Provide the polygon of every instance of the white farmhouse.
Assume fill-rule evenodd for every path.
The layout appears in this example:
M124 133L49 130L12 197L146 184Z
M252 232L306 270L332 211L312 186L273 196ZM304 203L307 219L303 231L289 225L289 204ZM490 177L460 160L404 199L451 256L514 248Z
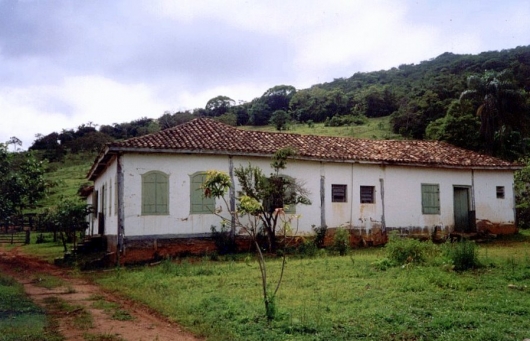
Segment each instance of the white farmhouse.
M131 262L187 252L195 253L213 249L210 226L220 226L220 219L210 212L222 203L203 196L199 189L208 170L214 169L232 173L234 167L251 164L262 168L265 174L271 173L271 156L280 148L293 147L298 155L289 161L284 174L303 182L310 193L311 205L298 205L292 209L300 216L298 233L312 233L312 226L345 227L350 229L353 240L369 244L385 242L387 231L397 229L402 233L420 236L445 236L454 232L485 232L503 234L516 232L513 186L514 172L519 166L495 158L434 141L409 141L371 140L241 130L210 119L199 118L187 123L149 135L109 144L101 151L88 174L88 179L94 182L94 190L89 198L96 210L91 219L88 235L101 235L107 243L107 249L122 263Z

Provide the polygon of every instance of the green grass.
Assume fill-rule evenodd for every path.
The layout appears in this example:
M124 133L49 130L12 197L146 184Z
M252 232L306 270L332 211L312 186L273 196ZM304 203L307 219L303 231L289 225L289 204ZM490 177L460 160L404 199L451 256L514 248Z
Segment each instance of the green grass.
M0 273L0 341L17 341L21 340L34 341L58 341L63 339L56 331L53 321L48 318L43 310L28 299L23 290L22 286L12 279Z
M63 285L64 285L64 281L61 279L55 276L44 274L38 274L38 273L32 275L32 282L36 285L47 289L51 289L59 287Z
M452 271L439 262L390 267L384 272L376 264L386 257L385 249L353 250L349 257L325 256L309 259L289 259L283 283L276 301L278 312L277 318L269 324L264 316L259 273L256 263L240 261L210 262L206 260L195 262L184 260L179 264L166 261L157 267L123 268L98 280L108 289L117 291L143 303L179 322L191 331L210 340L501 340L521 340L530 336L530 243L526 234L518 241L505 241L479 246L479 258L485 266L477 270L458 272ZM278 275L280 261L272 259L267 262L271 279Z
M58 257L62 257L64 253L64 248L58 236L57 237L57 241L53 243L53 233L48 233L32 232L30 244L21 246L21 250L26 254L34 256L45 260L52 263L54 259ZM40 234L43 234L44 242L37 245L36 241ZM69 249L72 247L72 244L66 244Z
M53 162L48 165L48 171L45 176L46 180L55 184L47 197L39 203L39 206L44 207L51 207L55 205L65 198L76 198L79 187L83 184L87 182L86 176L96 156L95 154L87 153L82 153L78 154L68 154L63 162Z
M373 118L368 119L368 123L364 125L354 126L332 127L325 127L323 123L315 123L313 127L310 127L304 123L292 124L286 132L289 133L294 133L312 135L339 136L346 137L351 137L367 139L402 139L401 135L392 133L389 116L385 117ZM242 129L272 132L277 131L273 126L269 125L267 126L247 126L241 127Z

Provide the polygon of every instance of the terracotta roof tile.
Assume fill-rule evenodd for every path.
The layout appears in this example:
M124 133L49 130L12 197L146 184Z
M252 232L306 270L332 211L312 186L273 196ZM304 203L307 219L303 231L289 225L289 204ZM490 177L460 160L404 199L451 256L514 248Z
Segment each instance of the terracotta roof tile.
M446 143L437 141L399 140L368 140L352 138L263 132L242 130L210 119L200 118L156 133L109 144L109 148L113 150L146 150L183 151L201 153L224 153L234 155L271 155L277 150L284 147L294 147L298 152L298 157L321 160L384 163L394 163L444 167L511 168L515 165L500 159L455 147Z

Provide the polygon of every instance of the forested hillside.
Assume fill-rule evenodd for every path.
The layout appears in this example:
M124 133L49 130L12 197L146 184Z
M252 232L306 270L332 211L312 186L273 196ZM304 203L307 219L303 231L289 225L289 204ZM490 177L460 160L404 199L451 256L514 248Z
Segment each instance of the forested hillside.
M406 138L421 139L439 139L466 148L480 151L507 159L514 160L526 155L529 145L530 123L530 45L509 50L486 52L476 55L458 55L447 53L416 65L400 65L389 70L353 74L350 78L340 78L324 84L317 84L307 89L297 90L293 85L277 85L265 91L263 95L248 102L237 103L231 98L221 95L209 100L203 108L172 113L168 112L157 118L142 118L126 123L99 126L91 122L74 129L66 129L44 136L38 136L30 150L41 150L42 155L51 161L59 161L69 152L91 151L95 152L108 141L139 136L165 129L198 117L212 117L229 124L259 126L271 124L279 130L288 129L294 123L303 123L309 126L321 122L328 126L349 126L366 124L367 118L390 117L391 127L394 133Z

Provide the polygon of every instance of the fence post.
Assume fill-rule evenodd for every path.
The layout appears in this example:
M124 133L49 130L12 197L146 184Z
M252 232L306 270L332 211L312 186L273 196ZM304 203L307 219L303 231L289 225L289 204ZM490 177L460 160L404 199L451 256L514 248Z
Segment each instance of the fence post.
M26 232L25 240L25 244L28 245L30 244L30 230L32 229L28 228L25 232Z

